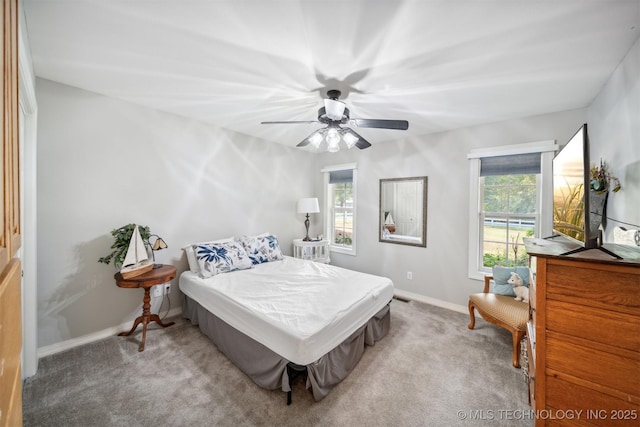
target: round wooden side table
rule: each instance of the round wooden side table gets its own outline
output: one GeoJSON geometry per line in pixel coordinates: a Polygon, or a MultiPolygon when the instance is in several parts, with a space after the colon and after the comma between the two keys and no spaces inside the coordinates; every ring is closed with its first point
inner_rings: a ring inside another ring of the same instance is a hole
{"type": "Polygon", "coordinates": [[[123,288],[144,288],[143,309],[143,314],[135,319],[133,326],[129,332],[121,332],[119,336],[130,336],[141,322],[143,325],[143,330],[142,339],[139,348],[139,352],[143,352],[145,344],[147,327],[150,322],[155,322],[164,328],[172,325],[176,322],[163,323],[157,314],[151,314],[150,310],[151,306],[150,287],[168,282],[176,277],[176,267],[169,265],[159,265],[159,267],[153,269],[148,272],[138,276],[127,279],[124,279],[119,271],[114,276],[117,286],[123,288]]]}

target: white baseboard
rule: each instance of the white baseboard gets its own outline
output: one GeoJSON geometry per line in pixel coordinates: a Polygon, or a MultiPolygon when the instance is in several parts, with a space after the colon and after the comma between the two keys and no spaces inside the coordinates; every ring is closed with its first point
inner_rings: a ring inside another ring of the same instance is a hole
{"type": "MultiPolygon", "coordinates": [[[[86,335],[46,346],[38,348],[37,353],[38,359],[77,347],[86,344],[106,338],[127,330],[132,327],[132,321],[129,321],[117,326],[109,328],[86,335]]],[[[182,307],[175,307],[169,311],[165,317],[168,318],[182,314],[182,307]]]]}
{"type": "Polygon", "coordinates": [[[396,289],[394,292],[394,296],[401,298],[401,299],[412,300],[436,306],[458,312],[465,314],[468,314],[468,307],[436,299],[406,291],[396,289]]]}

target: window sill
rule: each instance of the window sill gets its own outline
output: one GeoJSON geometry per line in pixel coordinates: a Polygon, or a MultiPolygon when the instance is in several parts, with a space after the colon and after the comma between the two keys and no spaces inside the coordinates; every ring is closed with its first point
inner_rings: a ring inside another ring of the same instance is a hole
{"type": "Polygon", "coordinates": [[[332,253],[336,253],[354,256],[356,255],[356,253],[355,249],[351,248],[347,248],[339,246],[329,245],[329,251],[332,253]]]}

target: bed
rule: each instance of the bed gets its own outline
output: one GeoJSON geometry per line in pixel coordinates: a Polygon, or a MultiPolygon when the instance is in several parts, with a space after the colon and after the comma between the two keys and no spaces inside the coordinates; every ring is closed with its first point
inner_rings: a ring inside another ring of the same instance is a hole
{"type": "MultiPolygon", "coordinates": [[[[291,404],[291,381],[295,376],[304,375],[315,400],[319,401],[327,395],[333,387],[349,375],[364,353],[365,345],[372,345],[386,335],[390,326],[390,304],[394,290],[391,279],[282,255],[277,244],[265,243],[276,250],[265,256],[264,241],[260,250],[265,259],[230,271],[228,266],[217,272],[210,265],[207,273],[206,258],[211,253],[204,244],[191,245],[201,271],[187,270],[180,275],[179,286],[183,294],[183,316],[199,327],[231,361],[261,387],[287,392],[287,401],[291,404]]],[[[242,258],[242,249],[255,262],[255,246],[226,241],[227,254],[236,250],[242,258]]],[[[210,262],[217,263],[216,257],[209,256],[210,262]]]]}

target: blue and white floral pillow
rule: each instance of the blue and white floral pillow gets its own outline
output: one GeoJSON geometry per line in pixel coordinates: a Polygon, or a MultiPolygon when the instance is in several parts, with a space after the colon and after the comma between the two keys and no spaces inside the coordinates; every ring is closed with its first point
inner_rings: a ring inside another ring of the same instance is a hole
{"type": "Polygon", "coordinates": [[[268,234],[267,235],[249,236],[243,236],[239,238],[250,259],[253,264],[257,264],[284,259],[276,236],[268,234]]]}
{"type": "Polygon", "coordinates": [[[195,244],[193,247],[198,264],[200,268],[200,277],[207,278],[217,274],[228,272],[236,270],[252,268],[253,265],[242,244],[236,241],[229,241],[231,242],[195,244]]]}

